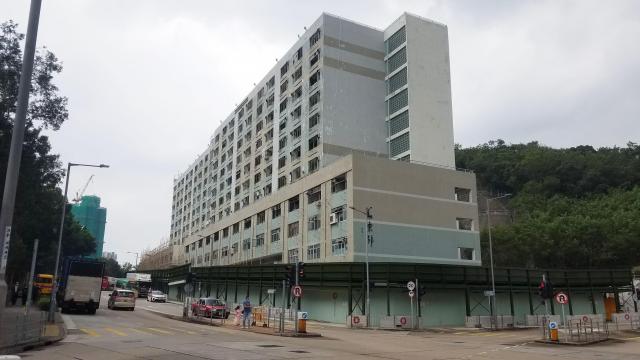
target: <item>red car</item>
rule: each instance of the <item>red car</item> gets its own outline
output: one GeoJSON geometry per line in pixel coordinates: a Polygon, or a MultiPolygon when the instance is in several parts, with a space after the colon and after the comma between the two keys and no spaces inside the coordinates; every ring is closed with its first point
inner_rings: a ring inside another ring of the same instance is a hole
{"type": "Polygon", "coordinates": [[[198,316],[218,318],[223,318],[227,319],[229,317],[230,311],[224,302],[218,299],[214,298],[208,298],[199,298],[196,302],[192,303],[191,308],[192,314],[198,316]]]}

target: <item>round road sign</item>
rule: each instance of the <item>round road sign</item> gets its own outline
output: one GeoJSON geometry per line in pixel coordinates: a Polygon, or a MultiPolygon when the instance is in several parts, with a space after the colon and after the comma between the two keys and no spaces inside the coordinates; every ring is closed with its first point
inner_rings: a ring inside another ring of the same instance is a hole
{"type": "Polygon", "coordinates": [[[563,305],[568,303],[569,300],[568,295],[563,292],[559,292],[555,295],[555,299],[558,303],[563,305]]]}
{"type": "Polygon", "coordinates": [[[589,322],[590,322],[590,318],[589,317],[585,315],[585,316],[582,317],[582,321],[586,323],[589,322]]]}
{"type": "Polygon", "coordinates": [[[415,293],[412,289],[410,292],[409,290],[409,296],[412,297],[416,294],[415,293]]]}
{"type": "Polygon", "coordinates": [[[298,285],[297,285],[293,287],[292,288],[292,292],[295,298],[296,297],[301,297],[303,292],[302,287],[298,285]]]}
{"type": "Polygon", "coordinates": [[[413,281],[409,281],[407,284],[407,289],[411,291],[415,289],[415,283],[413,281]]]}
{"type": "Polygon", "coordinates": [[[358,324],[360,321],[360,317],[358,316],[352,316],[352,320],[353,324],[358,324]]]}
{"type": "Polygon", "coordinates": [[[557,329],[557,323],[555,322],[550,322],[549,325],[549,329],[557,329]]]}
{"type": "Polygon", "coordinates": [[[630,316],[627,312],[624,316],[625,321],[626,320],[630,320],[630,316]]]}
{"type": "Polygon", "coordinates": [[[406,325],[407,323],[407,318],[405,317],[401,317],[400,320],[400,324],[402,325],[406,325]]]}

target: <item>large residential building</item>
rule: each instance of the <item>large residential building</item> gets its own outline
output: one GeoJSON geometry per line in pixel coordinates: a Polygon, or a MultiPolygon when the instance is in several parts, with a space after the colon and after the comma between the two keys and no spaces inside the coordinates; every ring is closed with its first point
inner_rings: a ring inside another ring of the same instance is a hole
{"type": "Polygon", "coordinates": [[[97,196],[92,195],[88,196],[82,196],[81,201],[71,206],[71,212],[73,216],[96,240],[96,250],[92,257],[101,257],[103,254],[104,236],[105,230],[107,209],[100,206],[101,199],[97,196]]]}
{"type": "Polygon", "coordinates": [[[374,246],[370,255],[371,261],[394,261],[480,264],[475,177],[471,173],[456,171],[454,161],[448,38],[446,26],[405,13],[384,31],[323,13],[215,131],[206,150],[174,182],[172,217],[170,240],[177,250],[175,257],[198,266],[247,262],[326,261],[361,261],[364,248],[363,216],[350,208],[374,207],[374,246]]]}

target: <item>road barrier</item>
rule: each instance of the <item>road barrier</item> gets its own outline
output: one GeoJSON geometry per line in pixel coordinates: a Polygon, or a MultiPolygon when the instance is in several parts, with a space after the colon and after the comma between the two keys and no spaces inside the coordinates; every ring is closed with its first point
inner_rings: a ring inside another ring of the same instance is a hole
{"type": "Polygon", "coordinates": [[[514,317],[510,315],[497,315],[495,316],[467,316],[465,319],[465,327],[472,328],[497,328],[495,329],[514,328],[514,317]]]}
{"type": "Polygon", "coordinates": [[[581,319],[576,319],[568,320],[565,326],[560,326],[557,322],[544,320],[541,326],[543,340],[552,342],[578,344],[585,344],[603,341],[609,338],[609,330],[607,322],[598,320],[596,316],[592,321],[588,316],[586,322],[581,319]]]}
{"type": "Polygon", "coordinates": [[[635,330],[640,329],[640,313],[632,312],[628,312],[626,313],[622,313],[612,314],[612,320],[610,326],[609,324],[611,330],[619,331],[622,330],[635,330]]]}
{"type": "Polygon", "coordinates": [[[526,318],[526,326],[537,327],[539,327],[543,325],[543,323],[553,322],[560,323],[561,321],[561,316],[559,315],[527,315],[526,318]]]}

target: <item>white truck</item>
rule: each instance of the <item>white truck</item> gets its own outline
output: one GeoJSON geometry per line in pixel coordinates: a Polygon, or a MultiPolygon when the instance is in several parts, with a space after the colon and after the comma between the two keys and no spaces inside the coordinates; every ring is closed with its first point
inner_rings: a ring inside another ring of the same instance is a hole
{"type": "Polygon", "coordinates": [[[151,274],[141,273],[127,273],[127,279],[139,298],[146,298],[150,290],[152,281],[151,274]]]}
{"type": "Polygon", "coordinates": [[[62,276],[56,298],[58,303],[64,313],[74,310],[85,310],[90,314],[95,314],[97,309],[99,308],[104,267],[104,262],[89,258],[69,257],[64,259],[62,276]]]}

